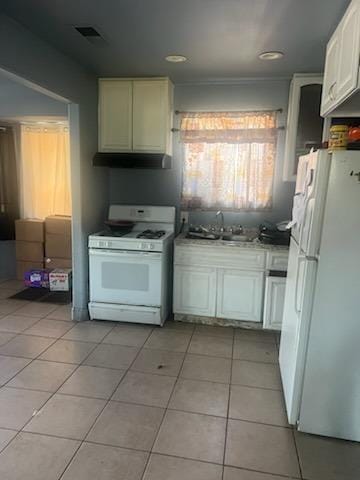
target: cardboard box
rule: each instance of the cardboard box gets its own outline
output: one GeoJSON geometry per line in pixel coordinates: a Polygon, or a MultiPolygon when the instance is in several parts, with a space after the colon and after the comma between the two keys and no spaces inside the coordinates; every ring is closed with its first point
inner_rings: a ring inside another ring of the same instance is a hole
{"type": "Polygon", "coordinates": [[[71,236],[71,216],[66,216],[54,215],[46,217],[45,222],[45,231],[47,234],[58,235],[62,235],[71,236]]]}
{"type": "Polygon", "coordinates": [[[40,220],[32,219],[19,219],[15,221],[15,228],[16,240],[23,241],[44,242],[44,221],[40,220]]]}
{"type": "Polygon", "coordinates": [[[17,279],[23,281],[26,272],[32,269],[42,269],[43,267],[43,262],[33,262],[21,261],[17,261],[16,264],[16,275],[17,279]]]}
{"type": "Polygon", "coordinates": [[[26,241],[22,241],[16,240],[16,261],[38,262],[43,262],[44,254],[44,244],[41,242],[26,241]]]}
{"type": "Polygon", "coordinates": [[[24,278],[24,282],[27,287],[40,288],[49,288],[49,275],[51,271],[50,269],[32,269],[26,272],[25,273],[24,278]]]}
{"type": "Polygon", "coordinates": [[[51,258],[72,258],[72,247],[71,236],[67,235],[63,235],[50,233],[46,233],[45,249],[45,253],[46,257],[51,258]]]}
{"type": "Polygon", "coordinates": [[[44,260],[44,264],[46,268],[56,269],[58,268],[63,269],[63,268],[67,269],[71,269],[72,267],[72,259],[70,258],[64,258],[50,257],[52,258],[45,257],[44,260]]]}
{"type": "Polygon", "coordinates": [[[55,269],[50,272],[49,275],[50,291],[68,291],[71,289],[72,277],[72,271],[69,269],[55,269]]]}

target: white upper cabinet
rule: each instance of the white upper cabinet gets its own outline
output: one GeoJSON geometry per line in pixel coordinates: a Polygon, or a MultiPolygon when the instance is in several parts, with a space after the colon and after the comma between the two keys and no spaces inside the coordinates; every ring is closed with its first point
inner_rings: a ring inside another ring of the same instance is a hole
{"type": "Polygon", "coordinates": [[[105,152],[120,151],[132,151],[132,98],[133,82],[119,79],[101,79],[99,82],[99,151],[105,152]]]}
{"type": "Polygon", "coordinates": [[[128,79],[107,78],[99,80],[99,152],[128,152],[161,153],[171,154],[172,101],[173,93],[173,87],[169,79],[163,78],[137,79],[128,79]]]}
{"type": "Polygon", "coordinates": [[[322,142],[323,120],[320,114],[321,97],[323,77],[317,74],[295,74],[290,85],[288,115],[287,119],[283,177],[283,181],[295,181],[299,156],[309,153],[312,147],[322,142]]]}
{"type": "Polygon", "coordinates": [[[158,152],[168,152],[172,146],[168,144],[170,138],[169,133],[171,130],[171,94],[169,82],[166,80],[155,81],[151,80],[139,80],[134,81],[133,94],[133,151],[158,152]]]}
{"type": "Polygon", "coordinates": [[[327,46],[324,79],[324,86],[322,98],[321,113],[324,117],[331,113],[353,94],[359,90],[360,40],[360,0],[353,0],[349,6],[343,18],[329,41],[327,46]]]}

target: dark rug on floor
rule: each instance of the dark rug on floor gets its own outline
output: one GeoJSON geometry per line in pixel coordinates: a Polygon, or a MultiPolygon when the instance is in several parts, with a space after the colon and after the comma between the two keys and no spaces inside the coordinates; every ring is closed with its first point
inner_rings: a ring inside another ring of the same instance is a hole
{"type": "Polygon", "coordinates": [[[51,292],[47,289],[43,288],[27,288],[9,297],[10,299],[25,300],[30,301],[51,303],[58,304],[62,305],[71,303],[72,299],[71,292],[51,292]]]}

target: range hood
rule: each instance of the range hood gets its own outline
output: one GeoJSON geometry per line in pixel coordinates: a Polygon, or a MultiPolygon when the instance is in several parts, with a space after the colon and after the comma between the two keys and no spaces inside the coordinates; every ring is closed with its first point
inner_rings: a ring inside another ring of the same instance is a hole
{"type": "Polygon", "coordinates": [[[112,152],[108,153],[98,152],[93,156],[93,166],[104,166],[112,168],[123,168],[146,169],[171,169],[171,156],[165,154],[151,153],[120,153],[112,152]]]}

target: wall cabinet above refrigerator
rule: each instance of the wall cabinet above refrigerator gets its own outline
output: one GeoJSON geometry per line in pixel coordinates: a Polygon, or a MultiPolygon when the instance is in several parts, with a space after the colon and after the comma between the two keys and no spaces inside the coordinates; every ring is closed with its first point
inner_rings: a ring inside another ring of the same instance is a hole
{"type": "Polygon", "coordinates": [[[327,45],[324,79],[324,85],[322,97],[321,112],[321,116],[350,116],[359,112],[360,98],[360,78],[359,74],[360,58],[360,0],[353,0],[350,4],[344,15],[329,41],[327,45]]]}
{"type": "Polygon", "coordinates": [[[170,80],[166,78],[101,78],[99,82],[99,152],[127,152],[171,154],[172,133],[171,135],[173,100],[173,86],[170,80]]]}

